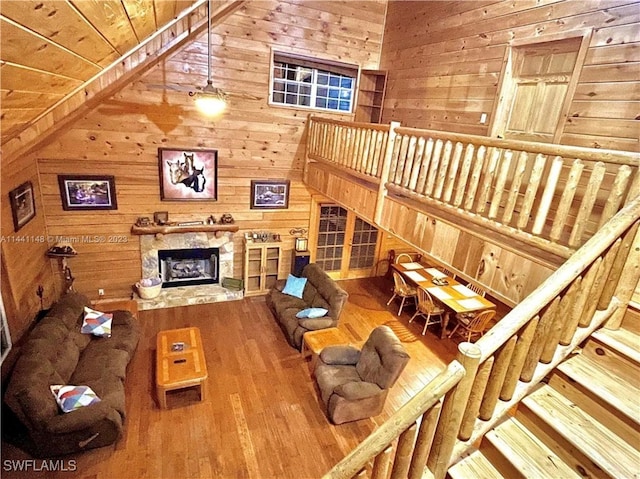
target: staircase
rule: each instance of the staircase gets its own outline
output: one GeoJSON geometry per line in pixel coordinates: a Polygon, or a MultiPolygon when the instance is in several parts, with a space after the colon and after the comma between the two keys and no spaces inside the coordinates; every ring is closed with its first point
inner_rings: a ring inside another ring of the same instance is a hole
{"type": "Polygon", "coordinates": [[[448,476],[452,479],[536,479],[609,478],[613,479],[640,478],[640,312],[629,307],[619,330],[599,329],[570,356],[557,366],[551,374],[520,402],[515,413],[501,422],[484,436],[478,448],[472,450],[449,469],[448,476]]]}

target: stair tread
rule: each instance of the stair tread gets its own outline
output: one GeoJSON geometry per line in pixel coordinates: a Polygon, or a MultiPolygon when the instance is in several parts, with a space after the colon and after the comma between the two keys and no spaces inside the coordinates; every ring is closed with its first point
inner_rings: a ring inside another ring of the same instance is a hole
{"type": "Polygon", "coordinates": [[[598,363],[583,355],[577,354],[557,366],[559,370],[595,394],[612,407],[636,423],[640,425],[640,402],[638,398],[640,391],[636,384],[628,382],[614,374],[609,370],[601,367],[598,363]]]}
{"type": "Polygon", "coordinates": [[[613,477],[640,478],[640,453],[551,387],[544,385],[523,399],[522,403],[570,443],[588,457],[603,470],[613,477]]]}
{"type": "Polygon", "coordinates": [[[479,451],[475,451],[468,456],[464,458],[448,470],[449,474],[452,479],[466,479],[470,478],[479,479],[505,479],[503,475],[496,469],[486,456],[479,451]]]}
{"type": "Polygon", "coordinates": [[[640,365],[640,335],[625,329],[612,330],[601,328],[593,333],[593,337],[599,341],[617,351],[626,357],[640,365]]]}
{"type": "Polygon", "coordinates": [[[510,418],[489,432],[485,436],[500,452],[515,467],[526,477],[556,477],[566,479],[581,478],[581,476],[568,465],[515,418],[510,418]]]}

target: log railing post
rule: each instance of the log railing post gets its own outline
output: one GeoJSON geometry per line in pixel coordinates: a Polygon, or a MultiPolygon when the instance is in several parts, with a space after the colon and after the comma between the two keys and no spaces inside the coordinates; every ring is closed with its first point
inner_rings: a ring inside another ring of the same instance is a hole
{"type": "Polygon", "coordinates": [[[314,152],[315,140],[314,127],[314,123],[312,115],[308,115],[307,126],[307,140],[305,146],[305,154],[303,166],[303,181],[308,184],[308,166],[310,161],[309,154],[310,152],[314,152]]]}
{"type": "Polygon", "coordinates": [[[481,350],[477,345],[465,342],[459,345],[457,359],[463,366],[465,370],[465,375],[457,385],[445,395],[444,403],[427,464],[435,479],[443,479],[448,469],[454,447],[475,379],[481,356],[481,350]]]}
{"type": "MultiPolygon", "coordinates": [[[[640,234],[639,221],[631,227],[629,232],[633,239],[630,246],[626,259],[624,268],[620,276],[614,296],[621,304],[628,304],[640,279],[640,234]]],[[[604,326],[609,329],[619,329],[622,323],[627,308],[618,308],[612,315],[604,326]]]]}
{"type": "Polygon", "coordinates": [[[374,218],[376,224],[382,224],[382,215],[384,203],[384,199],[387,194],[387,189],[386,184],[389,180],[389,175],[390,173],[396,136],[395,130],[400,126],[400,122],[391,122],[390,124],[385,153],[383,159],[379,188],[376,203],[374,218]]]}

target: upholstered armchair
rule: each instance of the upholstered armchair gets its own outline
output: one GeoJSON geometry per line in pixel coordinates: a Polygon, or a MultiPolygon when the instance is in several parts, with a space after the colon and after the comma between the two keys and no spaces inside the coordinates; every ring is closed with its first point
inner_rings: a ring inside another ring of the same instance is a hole
{"type": "Polygon", "coordinates": [[[374,329],[361,350],[352,346],[330,346],[323,349],[320,354],[319,361],[314,373],[328,417],[332,423],[339,424],[375,416],[382,411],[389,389],[394,385],[410,358],[400,341],[389,327],[382,325],[374,329]]]}

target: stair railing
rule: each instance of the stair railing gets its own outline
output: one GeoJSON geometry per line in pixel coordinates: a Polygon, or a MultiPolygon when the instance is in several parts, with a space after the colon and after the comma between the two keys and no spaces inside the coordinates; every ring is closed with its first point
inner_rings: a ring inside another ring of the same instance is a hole
{"type": "Polygon", "coordinates": [[[608,327],[617,328],[640,276],[640,196],[636,196],[543,283],[487,333],[474,344],[461,343],[456,360],[326,474],[324,478],[339,479],[364,476],[370,471],[373,478],[444,478],[449,467],[456,461],[562,360],[596,329],[607,323],[608,327]],[[395,457],[391,457],[396,438],[395,457]]]}

